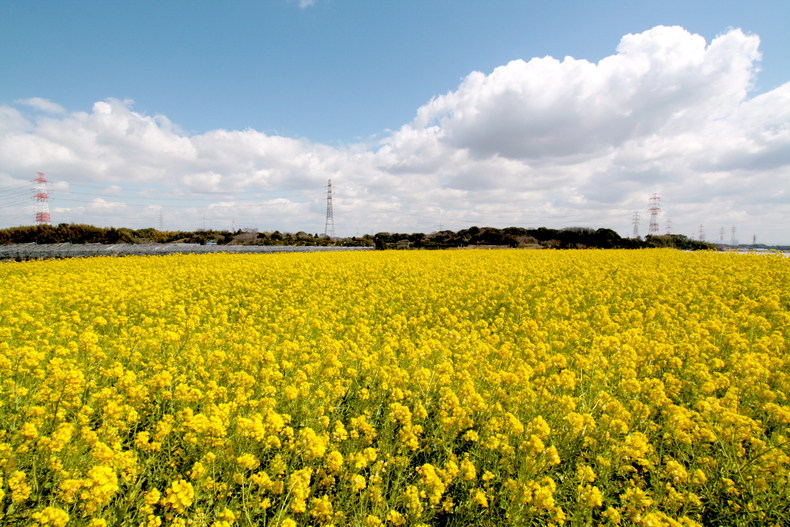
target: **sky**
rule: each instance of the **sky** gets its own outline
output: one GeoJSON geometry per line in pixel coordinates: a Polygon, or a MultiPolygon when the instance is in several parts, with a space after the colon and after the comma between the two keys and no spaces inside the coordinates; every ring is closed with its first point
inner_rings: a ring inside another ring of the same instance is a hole
{"type": "Polygon", "coordinates": [[[45,172],[52,222],[169,230],[202,228],[324,233],[327,213],[327,182],[331,180],[335,235],[348,236],[389,232],[420,232],[488,226],[612,228],[624,237],[633,235],[635,213],[640,236],[649,233],[651,195],[660,195],[659,230],[715,242],[790,244],[790,31],[790,1],[634,1],[414,0],[138,0],[134,2],[31,0],[1,0],[0,19],[0,228],[35,223],[34,177],[45,172]]]}

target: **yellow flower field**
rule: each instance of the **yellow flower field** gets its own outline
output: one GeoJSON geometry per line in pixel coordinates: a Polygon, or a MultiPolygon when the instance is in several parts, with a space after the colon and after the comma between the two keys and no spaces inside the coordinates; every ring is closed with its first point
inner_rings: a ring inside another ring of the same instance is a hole
{"type": "Polygon", "coordinates": [[[133,525],[409,526],[426,525],[788,525],[790,496],[790,260],[786,257],[670,251],[502,251],[392,252],[101,258],[2,264],[0,274],[0,525],[94,526],[133,525]]]}

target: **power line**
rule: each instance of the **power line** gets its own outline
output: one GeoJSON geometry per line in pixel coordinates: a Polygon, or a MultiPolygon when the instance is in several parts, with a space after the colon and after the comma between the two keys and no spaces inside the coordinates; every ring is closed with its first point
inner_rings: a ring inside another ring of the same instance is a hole
{"type": "Polygon", "coordinates": [[[13,185],[0,186],[0,191],[22,189],[29,190],[30,188],[29,184],[25,183],[21,184],[13,185]]]}

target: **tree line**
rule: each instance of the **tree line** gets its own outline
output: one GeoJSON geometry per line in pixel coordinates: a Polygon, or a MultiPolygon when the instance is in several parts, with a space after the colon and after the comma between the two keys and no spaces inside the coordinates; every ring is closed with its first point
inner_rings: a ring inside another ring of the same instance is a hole
{"type": "Polygon", "coordinates": [[[374,235],[331,238],[324,235],[312,234],[301,231],[295,233],[259,232],[253,229],[180,231],[161,231],[153,228],[133,229],[62,223],[55,226],[51,225],[20,226],[0,230],[0,244],[36,243],[41,244],[68,243],[78,244],[155,243],[187,243],[229,245],[366,246],[380,249],[440,249],[470,247],[552,248],[567,249],[596,248],[628,248],[670,247],[685,250],[707,250],[717,248],[713,244],[692,239],[680,234],[660,235],[649,235],[644,238],[622,238],[613,230],[606,228],[593,229],[582,227],[555,229],[543,227],[532,229],[517,227],[497,228],[476,226],[457,231],[443,230],[432,233],[398,233],[380,232],[374,235]]]}
{"type": "Polygon", "coordinates": [[[573,227],[561,229],[554,229],[543,227],[532,229],[516,227],[499,228],[485,227],[471,227],[456,232],[444,230],[429,234],[417,233],[377,233],[374,238],[376,248],[381,249],[421,248],[430,249],[469,247],[553,248],[566,249],[601,248],[622,248],[631,249],[657,247],[670,247],[685,250],[705,250],[716,249],[715,245],[706,242],[694,240],[680,234],[660,235],[649,235],[644,238],[622,238],[613,230],[606,228],[593,229],[582,227],[573,227]]]}
{"type": "Polygon", "coordinates": [[[156,244],[179,243],[230,245],[274,245],[319,246],[333,245],[352,246],[374,246],[373,236],[342,238],[332,238],[300,231],[296,233],[266,232],[258,232],[252,229],[224,230],[162,231],[153,228],[133,229],[128,228],[98,227],[90,225],[61,223],[57,225],[45,225],[23,226],[0,229],[0,245],[28,243],[47,244],[65,243],[80,244],[116,244],[120,243],[135,244],[152,243],[156,244]]]}

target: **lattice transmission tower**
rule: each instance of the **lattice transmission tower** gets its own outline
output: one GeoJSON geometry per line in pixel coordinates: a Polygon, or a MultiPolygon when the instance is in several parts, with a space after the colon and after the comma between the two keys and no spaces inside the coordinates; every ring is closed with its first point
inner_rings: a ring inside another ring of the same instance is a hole
{"type": "Polygon", "coordinates": [[[47,181],[44,172],[37,172],[38,177],[34,179],[34,196],[36,200],[35,215],[35,220],[36,224],[51,224],[51,218],[49,210],[49,198],[47,190],[47,181]]]}
{"type": "Polygon", "coordinates": [[[335,235],[335,228],[333,215],[332,194],[332,186],[331,179],[329,179],[327,185],[327,195],[326,218],[325,223],[324,234],[332,239],[335,235]]]}
{"type": "Polygon", "coordinates": [[[654,235],[659,235],[658,215],[660,208],[660,198],[658,194],[654,193],[650,199],[649,209],[650,213],[649,234],[654,235]]]}
{"type": "Polygon", "coordinates": [[[635,239],[639,238],[639,233],[638,228],[640,221],[640,217],[639,212],[634,212],[632,218],[633,227],[633,231],[632,238],[635,239]]]}

